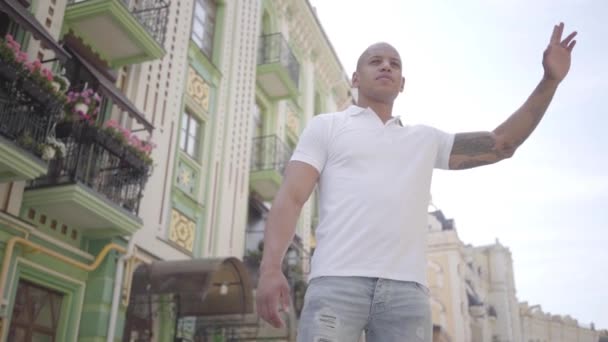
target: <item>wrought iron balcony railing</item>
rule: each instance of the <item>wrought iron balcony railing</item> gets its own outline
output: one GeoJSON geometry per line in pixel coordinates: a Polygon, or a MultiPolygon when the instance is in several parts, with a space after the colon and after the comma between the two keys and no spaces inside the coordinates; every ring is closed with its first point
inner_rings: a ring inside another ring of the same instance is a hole
{"type": "MultiPolygon", "coordinates": [[[[136,19],[162,47],[164,44],[169,11],[169,2],[166,0],[119,0],[129,11],[136,19]]],[[[92,0],[69,0],[67,4],[74,4],[92,0]]]]}
{"type": "Polygon", "coordinates": [[[51,160],[48,174],[31,182],[27,187],[30,189],[68,184],[80,183],[105,196],[108,200],[134,214],[138,214],[142,192],[149,176],[150,171],[143,161],[122,145],[110,134],[96,127],[81,123],[66,124],[62,123],[56,127],[57,139],[65,144],[66,148],[65,156],[51,160]]]}
{"type": "Polygon", "coordinates": [[[14,142],[21,147],[39,156],[41,155],[40,147],[45,143],[53,126],[60,116],[62,105],[54,95],[28,78],[17,77],[19,72],[0,60],[0,135],[6,139],[14,142]]]}
{"type": "Polygon", "coordinates": [[[299,79],[299,71],[300,65],[292,52],[287,42],[283,37],[281,33],[275,33],[273,34],[263,35],[260,39],[260,46],[258,52],[258,65],[279,63],[286,68],[291,79],[294,83],[296,87],[298,87],[299,79]]]}
{"type": "Polygon", "coordinates": [[[273,170],[281,174],[283,174],[285,168],[291,156],[292,152],[288,145],[285,143],[275,135],[271,135],[267,136],[257,137],[253,139],[251,166],[251,172],[260,171],[273,170]]]}

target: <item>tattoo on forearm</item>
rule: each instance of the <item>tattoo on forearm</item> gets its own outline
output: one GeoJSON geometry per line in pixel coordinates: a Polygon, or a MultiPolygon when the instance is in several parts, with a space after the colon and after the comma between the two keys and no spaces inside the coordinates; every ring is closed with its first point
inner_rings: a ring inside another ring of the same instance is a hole
{"type": "Polygon", "coordinates": [[[455,136],[455,138],[451,154],[471,156],[476,156],[491,153],[494,149],[496,143],[494,138],[487,133],[460,133],[455,136]]]}
{"type": "Polygon", "coordinates": [[[487,165],[493,163],[493,161],[479,160],[465,160],[459,163],[458,164],[454,169],[458,169],[458,170],[462,169],[466,169],[487,165]]]}
{"type": "Polygon", "coordinates": [[[462,133],[456,134],[452,150],[450,167],[453,169],[466,169],[494,163],[500,160],[511,156],[515,150],[515,146],[508,145],[504,142],[498,141],[495,134],[488,132],[475,132],[473,133],[462,133]]]}

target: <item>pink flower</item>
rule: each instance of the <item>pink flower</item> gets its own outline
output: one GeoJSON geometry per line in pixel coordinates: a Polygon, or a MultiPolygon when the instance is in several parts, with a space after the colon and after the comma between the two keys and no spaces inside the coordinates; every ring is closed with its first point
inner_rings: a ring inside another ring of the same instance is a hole
{"type": "Polygon", "coordinates": [[[88,105],[90,105],[91,101],[90,102],[90,98],[86,97],[87,98],[84,98],[83,102],[88,105]]]}
{"type": "Polygon", "coordinates": [[[29,62],[25,64],[25,67],[30,71],[28,72],[33,73],[35,71],[35,67],[34,67],[33,63],[29,62]]]}
{"type": "Polygon", "coordinates": [[[135,135],[133,135],[129,137],[129,143],[133,146],[137,148],[141,146],[141,142],[139,138],[135,135]]]}
{"type": "Polygon", "coordinates": [[[105,124],[104,123],[105,127],[114,128],[118,128],[120,127],[119,123],[115,120],[111,119],[113,120],[108,120],[105,124]]]}
{"type": "Polygon", "coordinates": [[[21,47],[20,44],[13,40],[14,41],[11,41],[7,42],[7,45],[16,53],[20,52],[21,51],[21,47]]]}
{"type": "Polygon", "coordinates": [[[43,68],[42,71],[43,76],[50,82],[54,81],[53,80],[53,76],[52,72],[48,69],[47,68],[43,68]]]}
{"type": "Polygon", "coordinates": [[[23,52],[21,52],[17,55],[16,59],[18,63],[26,63],[28,59],[28,57],[27,53],[23,52]]]}
{"type": "Polygon", "coordinates": [[[129,140],[129,138],[131,135],[130,129],[129,131],[128,129],[121,127],[119,127],[119,129],[123,135],[126,140],[129,140]]]}
{"type": "Polygon", "coordinates": [[[7,34],[5,37],[8,42],[14,41],[14,37],[10,34],[7,34]]]}

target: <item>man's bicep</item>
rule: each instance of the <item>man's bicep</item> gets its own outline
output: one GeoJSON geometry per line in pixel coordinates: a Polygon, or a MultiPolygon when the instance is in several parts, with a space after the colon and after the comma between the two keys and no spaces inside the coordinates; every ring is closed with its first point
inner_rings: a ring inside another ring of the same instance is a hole
{"type": "Polygon", "coordinates": [[[294,160],[289,162],[285,170],[283,182],[281,186],[281,191],[285,192],[286,195],[300,205],[302,205],[307,201],[315,186],[319,178],[320,174],[316,167],[308,163],[296,160],[294,160]]]}
{"type": "Polygon", "coordinates": [[[449,168],[453,170],[458,170],[471,168],[491,164],[511,156],[514,152],[514,148],[507,145],[502,137],[492,132],[469,132],[467,133],[459,133],[455,135],[449,162],[449,168]]]}

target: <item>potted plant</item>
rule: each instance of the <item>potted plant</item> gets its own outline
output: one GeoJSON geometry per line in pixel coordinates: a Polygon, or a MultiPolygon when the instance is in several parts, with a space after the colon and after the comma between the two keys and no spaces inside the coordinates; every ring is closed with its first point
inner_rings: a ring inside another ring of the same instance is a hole
{"type": "Polygon", "coordinates": [[[0,77],[13,82],[17,77],[19,72],[23,70],[23,64],[26,63],[28,58],[27,53],[23,52],[19,43],[15,41],[11,35],[6,35],[4,39],[0,39],[0,77]]]}
{"type": "Polygon", "coordinates": [[[137,135],[133,134],[130,130],[123,127],[115,120],[109,120],[103,124],[101,130],[105,137],[102,142],[105,147],[116,155],[123,157],[124,161],[137,169],[146,171],[152,165],[153,161],[151,157],[151,151],[155,148],[155,144],[151,142],[149,137],[147,140],[141,140],[137,135]]]}
{"type": "Polygon", "coordinates": [[[139,169],[148,169],[152,165],[153,161],[151,157],[151,153],[155,146],[149,139],[145,141],[141,140],[135,135],[131,135],[129,139],[129,143],[126,149],[127,153],[125,154],[130,162],[139,169]]]}
{"type": "Polygon", "coordinates": [[[10,35],[6,35],[4,40],[0,40],[0,77],[9,81],[15,81],[18,79],[22,80],[21,88],[32,98],[44,105],[48,105],[50,100],[56,100],[55,102],[63,103],[65,97],[63,94],[67,88],[67,84],[65,79],[59,76],[55,76],[51,70],[43,66],[39,59],[29,62],[27,53],[21,50],[20,44],[10,35]]]}
{"type": "Polygon", "coordinates": [[[121,127],[119,123],[115,120],[107,120],[103,125],[101,131],[103,134],[102,144],[109,150],[117,156],[122,156],[123,154],[124,148],[127,144],[130,136],[130,131],[121,127]]]}
{"type": "Polygon", "coordinates": [[[101,103],[101,97],[92,88],[82,90],[81,92],[70,92],[67,94],[66,103],[64,107],[65,117],[66,121],[86,121],[93,124],[96,120],[99,113],[99,107],[101,103]]]}
{"type": "Polygon", "coordinates": [[[58,138],[66,138],[72,133],[76,124],[82,124],[83,127],[78,131],[79,134],[89,136],[91,135],[91,127],[95,124],[99,112],[99,108],[101,101],[101,97],[90,88],[78,92],[72,91],[68,93],[65,101],[63,118],[61,120],[56,126],[55,133],[58,138]]]}
{"type": "Polygon", "coordinates": [[[64,143],[58,140],[53,137],[48,137],[45,143],[40,144],[39,149],[40,150],[42,159],[48,161],[55,159],[61,159],[65,157],[66,153],[66,147],[64,143]]]}

